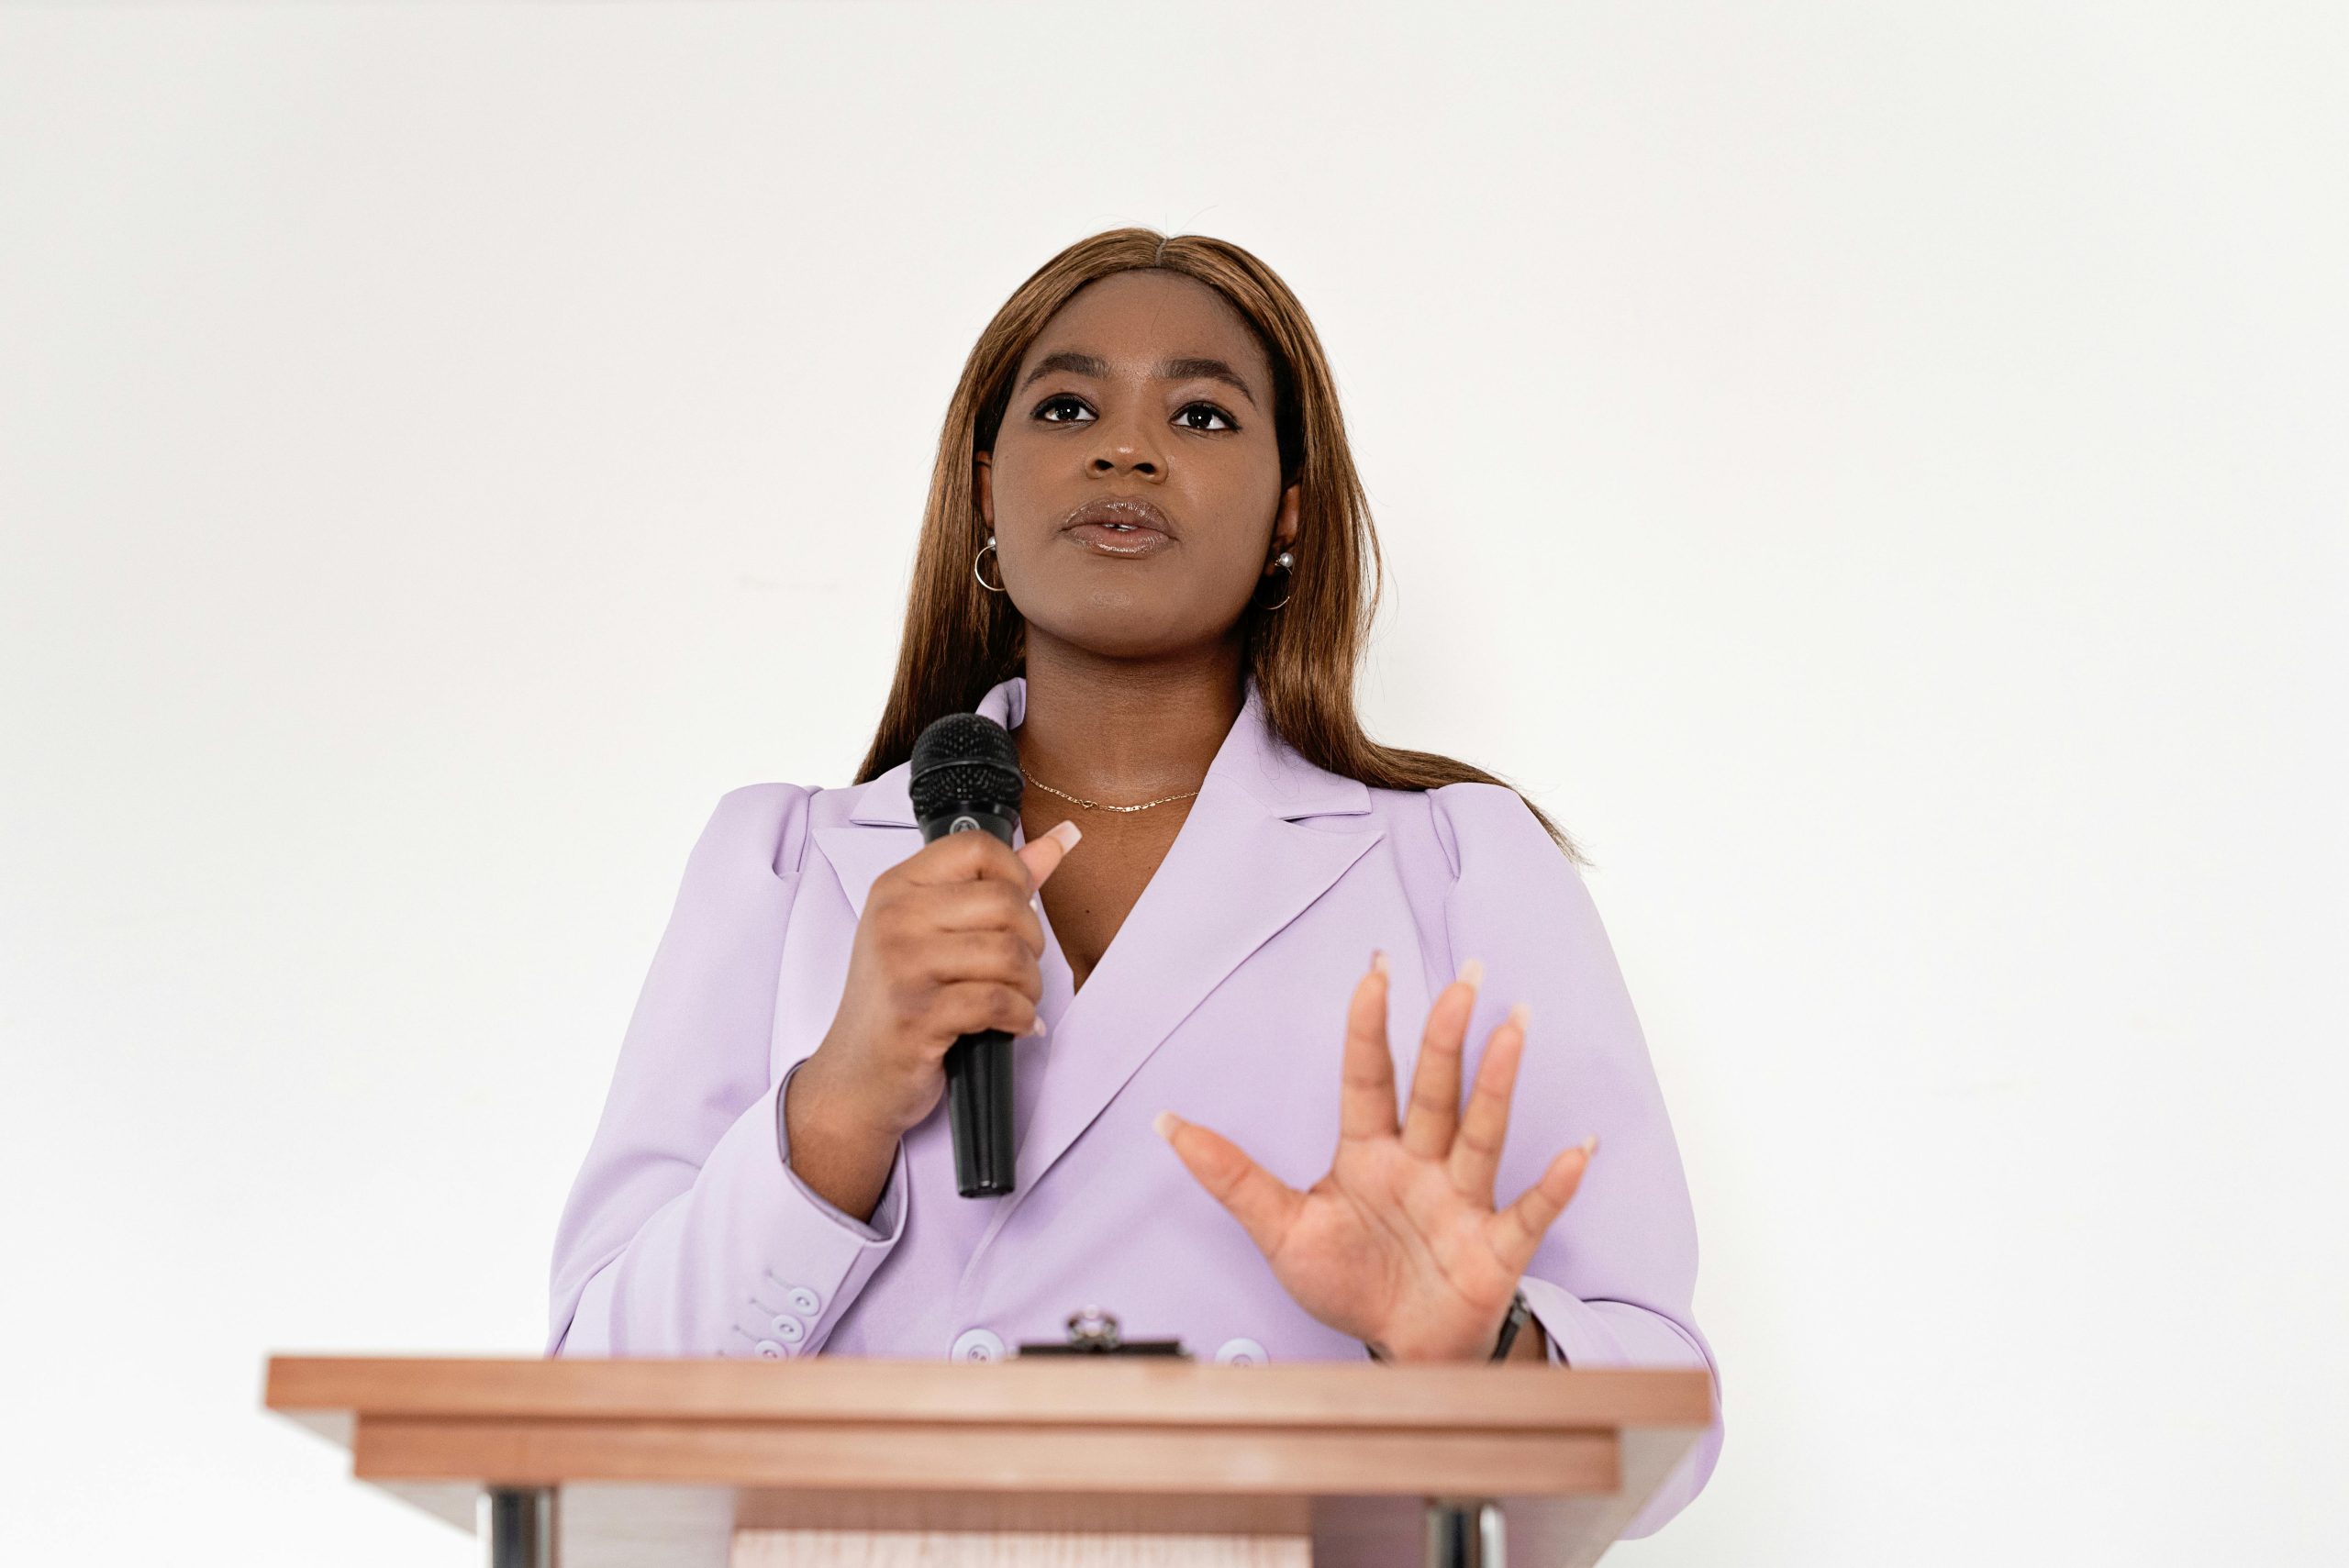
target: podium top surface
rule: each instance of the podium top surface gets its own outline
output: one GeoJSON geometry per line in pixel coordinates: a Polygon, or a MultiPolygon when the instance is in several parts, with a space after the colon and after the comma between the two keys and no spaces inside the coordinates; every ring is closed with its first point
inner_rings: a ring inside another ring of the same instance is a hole
{"type": "Polygon", "coordinates": [[[268,1361],[265,1406],[286,1415],[350,1413],[352,1417],[546,1419],[963,1425],[1071,1424],[1475,1430],[1494,1433],[1707,1428],[1713,1417],[1709,1376],[1700,1369],[1549,1369],[1514,1365],[1346,1365],[1230,1366],[1139,1357],[1056,1357],[976,1363],[846,1358],[781,1362],[665,1359],[577,1360],[276,1355],[268,1361]]]}

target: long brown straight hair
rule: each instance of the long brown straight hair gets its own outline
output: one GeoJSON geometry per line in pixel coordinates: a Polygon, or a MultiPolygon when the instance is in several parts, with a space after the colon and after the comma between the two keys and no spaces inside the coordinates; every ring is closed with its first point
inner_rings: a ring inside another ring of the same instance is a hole
{"type": "MultiPolygon", "coordinates": [[[[1301,480],[1299,523],[1286,599],[1276,611],[1245,608],[1245,668],[1256,680],[1269,728],[1297,753],[1321,768],[1375,787],[1422,791],[1462,781],[1514,786],[1480,768],[1440,754],[1379,745],[1364,734],[1353,702],[1358,666],[1383,585],[1383,567],[1368,504],[1350,452],[1331,373],[1308,314],[1278,275],[1246,250],[1216,239],[1125,227],[1078,240],[1034,272],[996,312],[970,352],[945,417],[919,537],[897,666],[883,717],[854,782],[862,784],[909,758],[920,731],[941,716],[972,710],[991,686],[1024,671],[1024,620],[1006,595],[985,592],[971,571],[988,532],[975,498],[974,453],[992,450],[1019,362],[1051,317],[1084,286],[1118,272],[1159,269],[1215,288],[1251,326],[1271,361],[1282,487],[1301,480]]],[[[1589,864],[1573,840],[1529,799],[1526,806],[1571,862],[1589,864]]]]}

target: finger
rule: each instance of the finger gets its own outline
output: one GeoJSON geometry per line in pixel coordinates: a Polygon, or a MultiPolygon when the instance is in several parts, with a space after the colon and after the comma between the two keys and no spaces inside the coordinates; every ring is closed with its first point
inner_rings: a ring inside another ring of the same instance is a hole
{"type": "Polygon", "coordinates": [[[1341,1062],[1341,1140],[1395,1135],[1397,1129],[1396,1091],[1392,1059],[1386,1038],[1388,980],[1384,953],[1374,953],[1373,967],[1358,983],[1350,1003],[1341,1062]]]}
{"type": "MultiPolygon", "coordinates": [[[[941,834],[890,870],[891,873],[910,884],[926,885],[994,879],[1011,883],[1024,897],[1035,890],[1038,878],[1028,856],[985,830],[970,828],[941,834]]],[[[1040,845],[1051,840],[1052,848],[1041,852],[1052,856],[1052,865],[1074,840],[1056,838],[1065,828],[1068,836],[1078,833],[1074,822],[1061,825],[1037,841],[1040,845]]]]}
{"type": "Polygon", "coordinates": [[[1020,937],[1033,954],[1041,957],[1046,947],[1041,923],[1030,897],[996,879],[928,886],[916,895],[919,900],[919,918],[928,931],[1010,931],[1020,937]]]}
{"type": "Polygon", "coordinates": [[[1454,1189],[1484,1210],[1493,1208],[1496,1178],[1505,1141],[1510,1102],[1520,1065],[1529,1007],[1520,1001],[1489,1037],[1447,1164],[1454,1189]]]}
{"type": "Polygon", "coordinates": [[[993,982],[958,981],[936,987],[921,1016],[930,1043],[929,1056],[940,1058],[963,1036],[996,1029],[1019,1038],[1036,1033],[1041,1021],[1034,998],[1020,988],[993,982]]]}
{"type": "Polygon", "coordinates": [[[1082,831],[1074,819],[1066,819],[1041,837],[1030,840],[1016,852],[1030,872],[1031,889],[1041,887],[1080,839],[1082,831]]]}
{"type": "Polygon", "coordinates": [[[1451,1148],[1459,1115],[1462,1056],[1466,1029],[1483,972],[1481,961],[1471,959],[1463,964],[1458,977],[1440,993],[1427,1020],[1400,1140],[1408,1151],[1423,1158],[1442,1159],[1451,1148]]]}
{"type": "Polygon", "coordinates": [[[1041,981],[1035,956],[1019,935],[998,929],[939,933],[924,944],[918,958],[918,973],[936,987],[961,983],[992,983],[1018,990],[1033,1001],[1041,1001],[1041,981]]]}
{"type": "Polygon", "coordinates": [[[1169,1142],[1190,1173],[1240,1223],[1267,1259],[1276,1254],[1295,1216],[1305,1201],[1304,1195],[1286,1185],[1223,1136],[1165,1111],[1153,1121],[1153,1129],[1169,1142]]]}
{"type": "Polygon", "coordinates": [[[1598,1141],[1595,1136],[1579,1146],[1564,1151],[1555,1157],[1541,1178],[1508,1208],[1496,1214],[1487,1229],[1497,1254],[1511,1270],[1522,1273],[1545,1232],[1575,1194],[1598,1141]]]}

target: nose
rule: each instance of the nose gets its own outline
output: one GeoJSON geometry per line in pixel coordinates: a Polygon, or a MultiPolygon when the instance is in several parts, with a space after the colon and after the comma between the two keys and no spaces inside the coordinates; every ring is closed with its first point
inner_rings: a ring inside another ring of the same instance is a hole
{"type": "Polygon", "coordinates": [[[1163,456],[1157,446],[1157,434],[1147,417],[1131,415],[1114,418],[1104,415],[1096,421],[1096,449],[1090,460],[1090,470],[1097,475],[1127,471],[1152,478],[1163,474],[1163,456]]]}

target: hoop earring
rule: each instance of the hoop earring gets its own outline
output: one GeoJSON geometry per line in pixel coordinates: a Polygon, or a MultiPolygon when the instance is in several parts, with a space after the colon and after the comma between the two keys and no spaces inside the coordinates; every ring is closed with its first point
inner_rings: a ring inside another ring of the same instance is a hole
{"type": "Polygon", "coordinates": [[[1294,557],[1291,551],[1284,550],[1273,563],[1282,568],[1291,584],[1291,591],[1284,594],[1282,600],[1271,605],[1257,604],[1255,607],[1263,611],[1275,610],[1287,603],[1293,593],[1293,577],[1294,557]]]}
{"type": "Polygon", "coordinates": [[[987,584],[979,568],[979,562],[989,552],[996,550],[995,536],[990,534],[986,542],[974,561],[974,573],[982,587],[989,592],[999,593],[1005,591],[1002,584],[987,584]]]}

